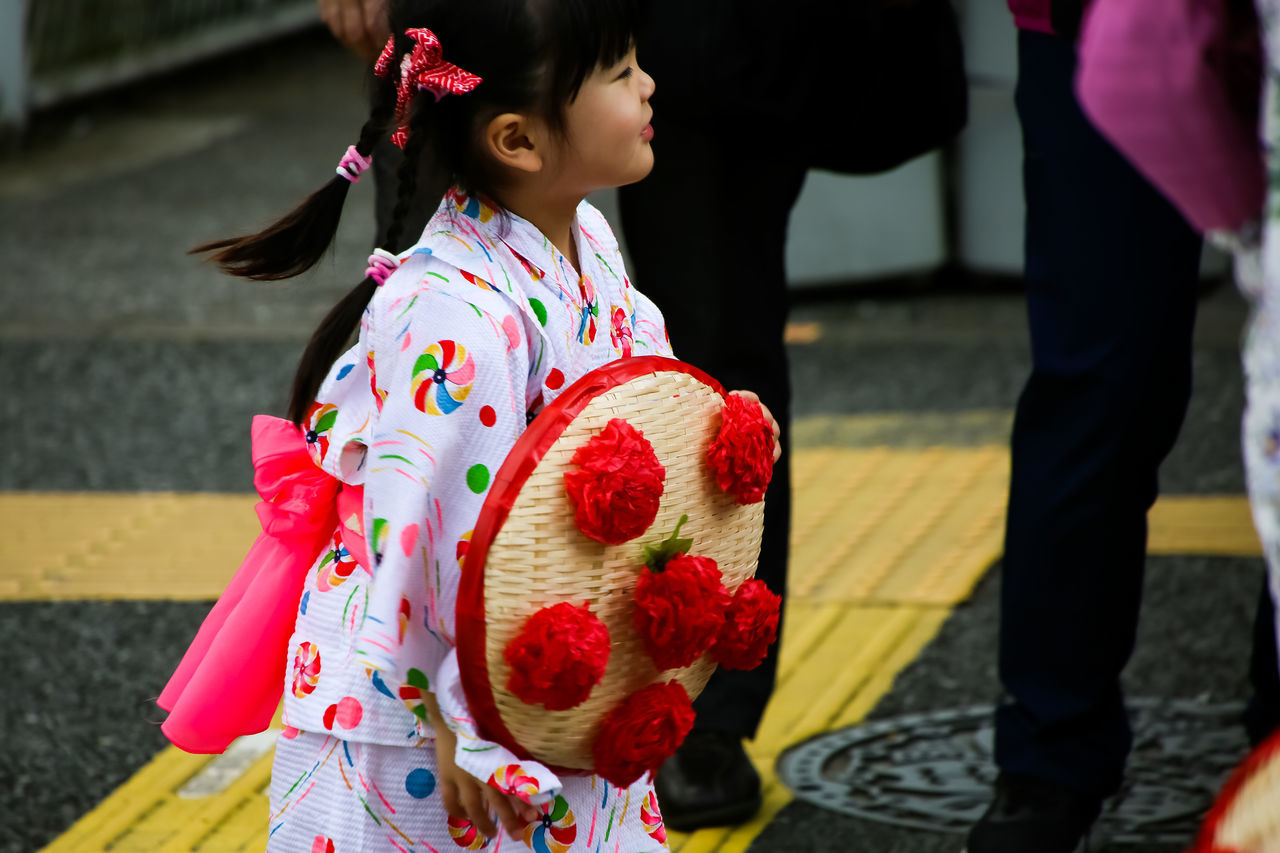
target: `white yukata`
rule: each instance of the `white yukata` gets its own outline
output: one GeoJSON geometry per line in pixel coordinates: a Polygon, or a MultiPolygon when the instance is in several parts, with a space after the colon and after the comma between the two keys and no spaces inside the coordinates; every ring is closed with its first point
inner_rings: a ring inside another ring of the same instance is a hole
{"type": "Polygon", "coordinates": [[[579,206],[574,232],[582,275],[533,225],[455,190],[446,196],[421,238],[370,302],[356,343],[332,368],[303,429],[317,464],[347,485],[363,487],[363,513],[346,509],[332,542],[307,578],[292,639],[285,687],[284,732],[278,742],[271,786],[268,850],[337,853],[373,851],[532,850],[550,853],[644,853],[666,849],[666,835],[648,777],[622,790],[597,777],[561,777],[476,735],[460,686],[454,642],[456,592],[470,537],[493,476],[533,415],[587,371],[630,355],[671,355],[661,314],[627,279],[616,240],[601,214],[585,201],[579,206]],[[430,690],[458,739],[457,764],[473,775],[525,796],[544,812],[518,842],[503,833],[489,842],[467,823],[447,818],[438,789],[433,734],[421,702],[430,690]]]}
{"type": "Polygon", "coordinates": [[[1268,185],[1263,219],[1234,233],[1210,232],[1207,238],[1235,254],[1236,280],[1252,307],[1243,338],[1242,354],[1246,391],[1246,403],[1242,429],[1242,447],[1252,515],[1267,560],[1270,591],[1276,606],[1276,638],[1280,647],[1280,0],[1255,0],[1263,42],[1263,79],[1259,134],[1264,147],[1268,185]]]}

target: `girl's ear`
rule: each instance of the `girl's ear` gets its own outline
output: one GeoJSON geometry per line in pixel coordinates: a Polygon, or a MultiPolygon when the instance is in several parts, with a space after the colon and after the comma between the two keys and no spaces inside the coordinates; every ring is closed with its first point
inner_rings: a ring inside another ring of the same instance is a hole
{"type": "Polygon", "coordinates": [[[546,137],[539,126],[527,116],[515,113],[503,113],[493,118],[486,126],[483,139],[486,152],[501,165],[514,170],[530,173],[540,172],[544,165],[543,153],[537,143],[546,137]]]}

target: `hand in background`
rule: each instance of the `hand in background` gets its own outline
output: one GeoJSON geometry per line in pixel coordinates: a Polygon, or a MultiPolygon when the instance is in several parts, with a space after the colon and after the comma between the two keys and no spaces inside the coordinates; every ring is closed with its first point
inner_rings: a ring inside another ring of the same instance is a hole
{"type": "Polygon", "coordinates": [[[379,54],[389,35],[389,27],[386,17],[386,0],[317,0],[320,16],[327,27],[342,44],[371,63],[379,54]]]}

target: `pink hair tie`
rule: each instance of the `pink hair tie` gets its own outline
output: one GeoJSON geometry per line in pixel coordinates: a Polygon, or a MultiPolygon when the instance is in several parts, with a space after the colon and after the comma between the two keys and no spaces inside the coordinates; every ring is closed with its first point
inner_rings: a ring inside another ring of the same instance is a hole
{"type": "Polygon", "coordinates": [[[369,265],[365,272],[365,276],[374,280],[379,288],[383,285],[388,277],[399,267],[400,261],[396,256],[378,247],[368,258],[369,265]]]}
{"type": "Polygon", "coordinates": [[[336,169],[336,173],[352,183],[358,182],[359,176],[371,166],[373,158],[362,156],[353,144],[347,150],[336,169]]]}

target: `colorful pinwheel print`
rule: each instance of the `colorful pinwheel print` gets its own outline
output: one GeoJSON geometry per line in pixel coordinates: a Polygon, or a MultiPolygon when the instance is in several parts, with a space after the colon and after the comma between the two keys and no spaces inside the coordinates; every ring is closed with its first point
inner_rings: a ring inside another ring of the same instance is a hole
{"type": "Polygon", "coordinates": [[[295,697],[302,698],[312,693],[316,688],[321,670],[321,662],[319,650],[315,644],[308,642],[302,642],[295,650],[292,668],[292,691],[295,697]]]}
{"type": "Polygon", "coordinates": [[[407,673],[405,682],[399,686],[399,696],[409,710],[418,718],[424,722],[428,720],[426,701],[430,691],[430,685],[428,677],[420,670],[416,668],[410,668],[407,673]]]}
{"type": "Polygon", "coordinates": [[[667,835],[655,793],[650,790],[641,805],[641,821],[646,833],[656,841],[665,844],[667,835]]]}
{"type": "Polygon", "coordinates": [[[528,824],[524,832],[524,843],[536,853],[568,853],[577,837],[575,818],[564,797],[557,795],[552,802],[542,805],[540,818],[528,824]]]}
{"type": "Polygon", "coordinates": [[[451,340],[443,340],[429,346],[417,360],[414,367],[411,388],[415,405],[421,411],[430,415],[448,415],[459,409],[471,391],[476,372],[474,361],[463,346],[451,340]]]}
{"type": "Polygon", "coordinates": [[[579,283],[580,293],[582,302],[579,308],[580,313],[577,334],[578,342],[589,345],[595,341],[597,326],[596,319],[600,313],[595,289],[589,277],[581,276],[579,283]]]}
{"type": "Polygon", "coordinates": [[[536,778],[527,774],[519,764],[512,764],[499,767],[490,777],[487,784],[505,793],[520,796],[526,800],[539,792],[540,787],[536,778]]]}
{"type": "Polygon", "coordinates": [[[335,533],[331,546],[325,553],[317,567],[317,589],[321,592],[326,592],[344,583],[359,565],[344,544],[340,527],[335,533]]]}
{"type": "Polygon", "coordinates": [[[469,196],[455,189],[450,192],[457,210],[469,218],[477,219],[482,223],[487,223],[493,218],[495,211],[493,207],[485,203],[475,196],[469,196]]]}
{"type": "Polygon", "coordinates": [[[331,404],[323,404],[318,402],[312,404],[305,421],[305,437],[308,449],[316,462],[320,463],[328,453],[329,445],[329,434],[336,422],[338,411],[337,407],[331,404]]]}
{"type": "Polygon", "coordinates": [[[633,347],[633,332],[627,312],[620,306],[614,306],[611,313],[611,342],[615,349],[619,351],[623,357],[631,357],[633,347]]]}
{"type": "Polygon", "coordinates": [[[468,820],[450,815],[447,819],[448,830],[453,841],[457,846],[467,850],[478,850],[487,847],[488,839],[468,820]]]}

